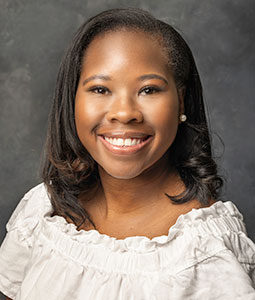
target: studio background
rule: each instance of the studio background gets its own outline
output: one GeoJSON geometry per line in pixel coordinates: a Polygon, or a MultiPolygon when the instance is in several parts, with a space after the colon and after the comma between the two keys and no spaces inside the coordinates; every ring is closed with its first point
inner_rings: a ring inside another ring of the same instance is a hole
{"type": "Polygon", "coordinates": [[[204,89],[204,95],[213,134],[213,146],[221,174],[228,178],[223,192],[224,199],[233,201],[244,216],[249,237],[255,241],[255,163],[254,159],[255,147],[255,129],[254,125],[255,109],[255,74],[255,40],[253,34],[255,26],[254,0],[216,0],[212,1],[184,0],[157,1],[151,0],[132,1],[96,0],[91,1],[79,0],[51,0],[0,0],[0,133],[1,143],[0,154],[1,158],[0,189],[0,244],[6,232],[5,226],[12,212],[26,191],[42,181],[38,176],[39,163],[46,132],[48,115],[59,65],[63,54],[77,28],[88,18],[106,9],[120,7],[139,7],[149,11],[156,17],[174,26],[188,42],[194,54],[204,89]],[[217,134],[221,137],[225,145],[224,149],[217,134]]]}

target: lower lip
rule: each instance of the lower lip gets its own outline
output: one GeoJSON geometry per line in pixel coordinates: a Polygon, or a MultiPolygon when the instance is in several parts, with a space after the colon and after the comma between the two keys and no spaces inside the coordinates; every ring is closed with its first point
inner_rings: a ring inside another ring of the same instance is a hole
{"type": "Polygon", "coordinates": [[[107,149],[111,152],[115,154],[124,155],[134,154],[141,150],[142,149],[147,145],[150,143],[153,138],[153,136],[151,136],[145,140],[140,143],[136,145],[130,146],[121,146],[113,145],[107,141],[105,140],[103,136],[98,136],[101,141],[106,148],[107,149]]]}

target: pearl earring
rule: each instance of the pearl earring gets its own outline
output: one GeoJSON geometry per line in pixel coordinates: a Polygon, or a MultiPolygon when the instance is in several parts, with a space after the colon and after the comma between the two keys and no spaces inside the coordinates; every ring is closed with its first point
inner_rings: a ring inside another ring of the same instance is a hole
{"type": "Polygon", "coordinates": [[[179,118],[181,122],[185,122],[187,119],[186,115],[185,114],[181,114],[179,118]]]}

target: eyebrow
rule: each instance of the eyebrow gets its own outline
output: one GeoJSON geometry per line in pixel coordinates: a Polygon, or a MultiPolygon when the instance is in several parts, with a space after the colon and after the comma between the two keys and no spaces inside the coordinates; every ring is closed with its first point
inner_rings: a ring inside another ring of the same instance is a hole
{"type": "Polygon", "coordinates": [[[90,81],[94,80],[95,79],[100,79],[108,81],[111,80],[111,77],[104,75],[98,74],[100,75],[95,75],[91,76],[84,80],[82,84],[83,86],[90,81]]]}
{"type": "MultiPolygon", "coordinates": [[[[155,74],[146,74],[139,77],[138,76],[138,80],[143,81],[149,79],[157,79],[161,80],[166,84],[168,85],[168,81],[163,77],[159,75],[155,74]]],[[[94,80],[95,79],[99,79],[107,81],[112,80],[110,76],[105,75],[101,74],[97,74],[99,75],[95,75],[91,76],[84,80],[82,84],[83,86],[90,81],[94,80]]]]}
{"type": "Polygon", "coordinates": [[[143,75],[137,78],[141,81],[143,81],[149,79],[159,79],[163,81],[167,84],[168,84],[168,81],[163,77],[159,75],[155,74],[147,74],[143,75]]]}

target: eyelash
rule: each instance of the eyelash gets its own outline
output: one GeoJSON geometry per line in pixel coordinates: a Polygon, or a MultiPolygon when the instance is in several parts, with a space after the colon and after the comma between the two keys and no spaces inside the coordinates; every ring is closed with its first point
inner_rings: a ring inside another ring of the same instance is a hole
{"type": "MultiPolygon", "coordinates": [[[[147,90],[148,91],[149,89],[149,93],[146,93],[146,95],[150,95],[161,91],[161,89],[155,86],[147,86],[145,87],[139,91],[139,95],[140,94],[145,91],[147,90]]],[[[94,86],[96,87],[92,87],[88,90],[91,92],[98,94],[104,94],[105,92],[109,92],[110,94],[110,91],[106,88],[102,86],[94,86]],[[103,93],[101,92],[99,92],[99,90],[103,91],[103,93]]]]}
{"type": "Polygon", "coordinates": [[[104,91],[105,93],[107,91],[108,92],[110,91],[106,88],[102,86],[94,86],[96,87],[92,87],[88,90],[91,92],[98,94],[103,94],[97,91],[100,90],[100,89],[104,91]]]}
{"type": "Polygon", "coordinates": [[[150,95],[161,91],[161,89],[155,86],[148,86],[144,87],[141,91],[138,92],[141,93],[144,91],[148,90],[151,92],[147,93],[146,94],[146,95],[150,95]]]}

